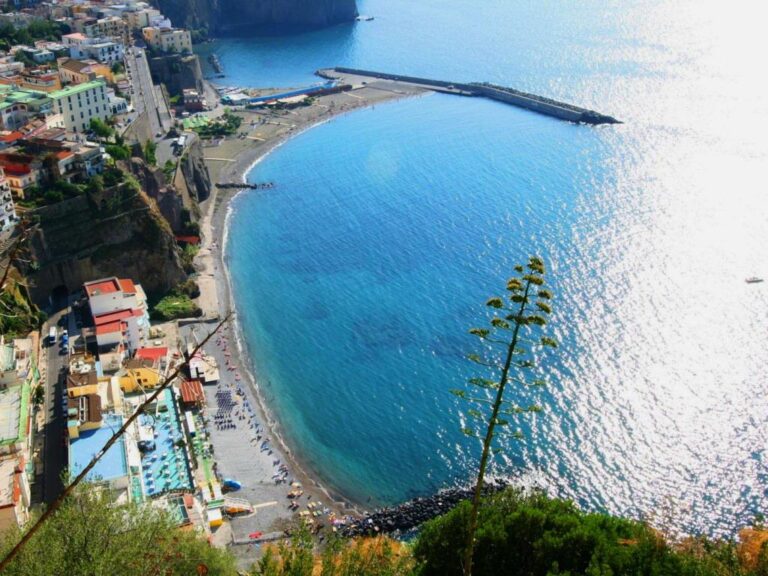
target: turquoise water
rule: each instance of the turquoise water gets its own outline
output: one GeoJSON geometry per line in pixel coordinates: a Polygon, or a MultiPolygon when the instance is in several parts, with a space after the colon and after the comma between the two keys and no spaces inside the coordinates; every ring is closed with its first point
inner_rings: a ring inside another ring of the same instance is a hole
{"type": "Polygon", "coordinates": [[[527,439],[508,446],[495,472],[540,485],[590,508],[648,518],[671,529],[729,533],[766,505],[768,397],[766,330],[768,299],[765,285],[746,285],[744,277],[768,274],[767,203],[762,185],[768,152],[768,101],[753,73],[766,46],[756,16],[687,2],[569,3],[368,1],[360,9],[377,20],[296,37],[220,41],[216,46],[231,84],[304,85],[316,67],[339,64],[457,79],[490,80],[569,99],[626,120],[623,126],[594,128],[574,126],[484,100],[431,95],[349,114],[302,134],[269,155],[248,178],[278,183],[274,190],[244,193],[234,201],[227,256],[246,342],[270,403],[287,432],[289,442],[334,489],[360,502],[391,503],[468,479],[480,447],[457,432],[467,408],[447,392],[473,373],[463,356],[474,347],[465,330],[481,321],[486,298],[500,291],[514,264],[537,252],[547,260],[556,298],[551,330],[562,343],[558,353],[541,358],[551,384],[539,397],[545,413],[521,423],[527,439]]]}

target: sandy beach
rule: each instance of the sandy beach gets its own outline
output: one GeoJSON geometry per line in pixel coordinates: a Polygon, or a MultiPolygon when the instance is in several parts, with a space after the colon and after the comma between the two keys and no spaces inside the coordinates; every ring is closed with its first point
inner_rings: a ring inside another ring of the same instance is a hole
{"type": "MultiPolygon", "coordinates": [[[[302,463],[300,458],[290,450],[284,430],[270,412],[257,371],[244,348],[236,315],[206,347],[206,352],[216,358],[221,371],[221,390],[231,391],[244,418],[235,418],[232,429],[209,428],[218,470],[222,476],[236,478],[244,484],[238,496],[248,499],[257,509],[254,514],[231,521],[231,532],[226,528],[217,532],[215,542],[220,545],[231,545],[245,567],[259,556],[259,545],[250,543],[249,535],[260,531],[265,539],[278,538],[309,502],[324,512],[315,519],[327,527],[329,513],[339,517],[364,511],[361,507],[326,489],[302,463]],[[300,482],[304,491],[298,510],[289,510],[291,482],[300,482]],[[285,480],[276,484],[276,478],[285,480]]],[[[252,167],[272,150],[296,134],[341,115],[379,103],[426,93],[424,89],[386,81],[356,85],[352,91],[316,98],[312,105],[289,111],[262,112],[241,110],[235,112],[244,119],[239,131],[248,137],[228,137],[214,147],[203,143],[205,160],[213,183],[243,182],[252,167]]],[[[199,339],[216,326],[215,321],[234,310],[224,258],[229,204],[240,190],[214,187],[211,196],[201,204],[201,248],[195,260],[201,294],[197,301],[204,313],[202,321],[180,326],[181,336],[190,336],[193,330],[199,339]]],[[[216,388],[206,390],[209,414],[216,413],[217,407],[216,388]]],[[[273,193],[280,193],[278,180],[273,193]]]]}

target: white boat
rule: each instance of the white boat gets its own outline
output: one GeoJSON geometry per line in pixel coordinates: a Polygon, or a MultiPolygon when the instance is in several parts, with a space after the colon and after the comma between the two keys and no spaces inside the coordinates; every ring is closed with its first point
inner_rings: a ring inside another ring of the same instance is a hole
{"type": "Polygon", "coordinates": [[[764,281],[763,278],[755,277],[749,277],[745,279],[745,283],[752,284],[761,283],[764,281]]]}

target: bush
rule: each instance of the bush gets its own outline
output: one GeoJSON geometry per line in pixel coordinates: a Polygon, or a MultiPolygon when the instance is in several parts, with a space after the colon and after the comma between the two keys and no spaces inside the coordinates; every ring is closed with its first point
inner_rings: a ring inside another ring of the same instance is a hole
{"type": "Polygon", "coordinates": [[[187,244],[183,249],[181,257],[182,265],[185,270],[189,273],[194,272],[194,268],[193,263],[195,258],[199,251],[199,245],[187,244]]]}
{"type": "Polygon", "coordinates": [[[202,317],[202,311],[192,299],[189,295],[185,293],[177,287],[159,301],[153,308],[151,312],[152,320],[167,321],[181,318],[202,317]]]}
{"type": "Polygon", "coordinates": [[[107,123],[97,118],[92,118],[90,122],[90,129],[99,137],[103,139],[107,139],[111,137],[114,131],[107,123]]]}
{"type": "Polygon", "coordinates": [[[125,178],[125,174],[119,169],[115,167],[107,167],[102,175],[103,185],[110,188],[119,184],[123,182],[125,178]]]}
{"type": "Polygon", "coordinates": [[[231,135],[236,133],[242,122],[242,118],[226,110],[221,118],[201,127],[194,128],[201,138],[206,139],[231,135]]]}
{"type": "Polygon", "coordinates": [[[128,160],[131,156],[131,152],[130,148],[126,145],[112,144],[105,147],[107,153],[115,160],[128,160]]]}
{"type": "Polygon", "coordinates": [[[415,576],[413,560],[407,548],[398,542],[385,537],[358,539],[350,541],[333,540],[322,555],[313,554],[313,543],[306,527],[302,527],[293,536],[289,543],[283,543],[277,546],[268,546],[259,562],[252,569],[252,576],[313,576],[317,574],[325,576],[415,576]]]}
{"type": "Polygon", "coordinates": [[[144,144],[143,151],[144,158],[149,165],[154,166],[157,164],[156,150],[157,146],[153,141],[149,140],[144,144]]]}
{"type": "MultiPolygon", "coordinates": [[[[150,574],[184,575],[205,573],[211,575],[236,576],[237,571],[233,554],[214,547],[195,531],[178,530],[176,522],[169,513],[150,505],[118,504],[111,501],[112,491],[82,485],[64,501],[62,507],[38,531],[4,572],[3,576],[32,576],[60,574],[127,576],[150,574]]],[[[4,556],[21,536],[17,529],[0,535],[0,555],[4,556]]]]}
{"type": "MultiPolygon", "coordinates": [[[[474,575],[538,576],[575,574],[598,575],[608,574],[706,576],[743,573],[733,570],[735,557],[730,543],[710,543],[709,550],[697,555],[673,549],[652,529],[645,524],[604,514],[581,512],[572,502],[548,498],[542,493],[527,494],[511,489],[484,500],[480,510],[474,561],[474,575]]],[[[464,502],[451,512],[425,524],[414,548],[414,555],[421,567],[420,576],[462,576],[461,564],[470,506],[464,502]]]]}

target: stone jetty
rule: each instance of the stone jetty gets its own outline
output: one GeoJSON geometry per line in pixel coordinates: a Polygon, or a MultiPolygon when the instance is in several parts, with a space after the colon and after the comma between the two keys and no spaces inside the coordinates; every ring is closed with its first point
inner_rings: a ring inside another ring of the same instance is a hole
{"type": "Polygon", "coordinates": [[[224,182],[222,183],[217,183],[216,186],[221,189],[248,189],[252,190],[267,189],[274,188],[274,182],[258,183],[248,183],[224,182]]]}
{"type": "MultiPolygon", "coordinates": [[[[419,526],[425,522],[448,512],[461,502],[472,498],[474,488],[453,488],[443,490],[432,496],[423,498],[417,498],[393,507],[379,509],[368,515],[340,529],[341,536],[349,537],[361,536],[399,532],[407,532],[419,526]]],[[[483,491],[484,495],[490,495],[508,487],[509,483],[499,480],[484,485],[483,491]]]]}
{"type": "Polygon", "coordinates": [[[353,77],[364,84],[370,79],[391,81],[401,84],[408,84],[443,93],[462,96],[477,97],[484,97],[555,118],[580,124],[621,124],[616,118],[598,112],[549,98],[506,87],[485,83],[467,83],[453,82],[342,67],[335,68],[318,70],[316,74],[320,77],[354,83],[353,77]]]}

